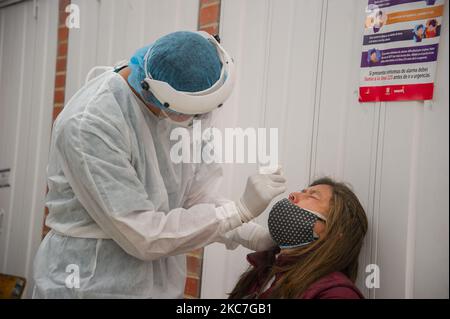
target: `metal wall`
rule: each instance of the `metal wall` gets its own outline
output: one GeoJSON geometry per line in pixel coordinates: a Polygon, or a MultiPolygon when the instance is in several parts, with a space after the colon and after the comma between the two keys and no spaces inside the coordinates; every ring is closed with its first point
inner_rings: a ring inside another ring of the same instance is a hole
{"type": "MultiPolygon", "coordinates": [[[[448,81],[448,6],[446,5],[440,45],[434,102],[358,103],[359,69],[366,1],[356,0],[264,0],[222,0],[221,33],[224,46],[231,51],[238,65],[238,83],[232,98],[222,111],[224,127],[279,127],[280,160],[288,180],[288,189],[292,191],[301,188],[315,177],[326,175],[351,183],[366,210],[370,225],[361,257],[358,285],[366,296],[372,298],[448,298],[448,248],[449,175],[448,132],[449,124],[448,81]],[[365,266],[373,263],[380,267],[380,289],[365,288],[365,266]]],[[[233,288],[238,277],[248,266],[245,260],[247,250],[225,251],[221,245],[215,244],[206,249],[202,293],[203,298],[224,297],[233,288]]],[[[243,190],[247,175],[257,172],[254,165],[228,166],[222,191],[223,195],[238,199],[243,190]]],[[[267,211],[258,221],[264,225],[267,218],[267,211]]]]}
{"type": "MultiPolygon", "coordinates": [[[[0,272],[23,276],[28,280],[26,296],[30,296],[32,285],[32,268],[34,256],[41,239],[46,187],[46,174],[52,118],[55,73],[58,19],[58,2],[53,0],[25,1],[0,9],[0,170],[10,169],[10,187],[0,187],[0,272]]],[[[89,69],[97,65],[110,65],[120,60],[129,58],[135,50],[153,41],[162,35],[177,30],[197,30],[199,0],[173,0],[167,1],[149,0],[81,0],[71,2],[80,8],[80,29],[70,29],[66,86],[66,101],[82,85],[89,69]]]]}
{"type": "Polygon", "coordinates": [[[27,277],[27,296],[32,290],[32,263],[41,238],[46,188],[46,181],[45,177],[52,119],[53,99],[53,91],[55,75],[56,37],[58,18],[58,9],[53,0],[40,0],[35,2],[27,1],[0,9],[0,169],[11,169],[9,182],[11,186],[0,188],[0,209],[4,214],[0,227],[0,272],[27,277]]]}
{"type": "Polygon", "coordinates": [[[66,103],[84,83],[86,75],[92,67],[100,65],[112,65],[119,61],[130,58],[137,49],[149,44],[164,34],[180,30],[197,30],[199,0],[103,0],[75,0],[71,3],[78,5],[80,12],[80,29],[70,29],[66,87],[66,103]]]}

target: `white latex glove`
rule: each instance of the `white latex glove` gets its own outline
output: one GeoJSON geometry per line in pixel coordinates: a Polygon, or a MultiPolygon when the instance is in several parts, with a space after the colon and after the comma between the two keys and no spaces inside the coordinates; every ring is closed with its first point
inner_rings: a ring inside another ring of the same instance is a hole
{"type": "Polygon", "coordinates": [[[273,198],[286,191],[286,187],[285,185],[286,179],[280,174],[280,170],[279,170],[273,174],[259,174],[253,175],[248,178],[244,193],[240,199],[236,204],[242,222],[248,222],[261,214],[267,207],[273,198]]]}
{"type": "Polygon", "coordinates": [[[256,251],[262,251],[267,250],[276,246],[276,244],[273,240],[268,230],[262,226],[258,224],[253,222],[249,222],[233,230],[226,234],[229,239],[251,250],[256,251]]]}

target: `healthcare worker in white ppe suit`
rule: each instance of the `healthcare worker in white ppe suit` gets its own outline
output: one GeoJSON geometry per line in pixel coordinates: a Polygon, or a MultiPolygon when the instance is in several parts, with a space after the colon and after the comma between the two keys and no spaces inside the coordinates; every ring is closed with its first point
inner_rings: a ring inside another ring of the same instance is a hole
{"type": "Polygon", "coordinates": [[[211,112],[223,104],[232,91],[234,76],[234,62],[215,38],[203,32],[188,32],[180,31],[163,36],[152,44],[137,51],[126,65],[105,72],[89,81],[72,97],[54,123],[48,172],[48,187],[47,204],[49,211],[46,223],[51,229],[39,247],[34,264],[34,298],[182,298],[185,284],[185,253],[215,242],[223,242],[230,250],[240,245],[255,250],[267,249],[274,244],[265,228],[250,221],[263,212],[273,198],[285,191],[285,180],[279,173],[249,176],[243,194],[236,202],[217,198],[210,193],[222,174],[220,165],[212,163],[173,163],[169,152],[175,141],[170,141],[170,131],[179,126],[191,127],[192,119],[207,120],[211,112]]]}

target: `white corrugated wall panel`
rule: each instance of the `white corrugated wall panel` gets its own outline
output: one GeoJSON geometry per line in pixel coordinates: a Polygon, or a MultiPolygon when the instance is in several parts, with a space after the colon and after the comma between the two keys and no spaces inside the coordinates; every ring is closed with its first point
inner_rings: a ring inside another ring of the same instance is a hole
{"type": "Polygon", "coordinates": [[[110,66],[119,61],[130,58],[137,49],[149,44],[164,34],[180,30],[197,30],[199,0],[95,0],[75,0],[71,2],[80,8],[80,29],[70,28],[65,101],[67,102],[84,83],[86,75],[92,67],[101,65],[110,66]]]}
{"type": "MultiPolygon", "coordinates": [[[[316,115],[314,119],[312,163],[310,174],[312,178],[326,175],[348,182],[353,188],[366,211],[370,224],[373,217],[373,186],[375,175],[375,161],[373,157],[376,153],[377,141],[377,106],[373,103],[359,104],[357,92],[359,76],[359,65],[363,28],[365,1],[324,1],[324,28],[322,29],[323,45],[320,53],[322,57],[318,81],[318,95],[315,107],[316,115]]],[[[371,259],[370,250],[371,229],[369,229],[364,249],[360,257],[361,265],[358,286],[367,297],[369,292],[364,286],[364,275],[365,265],[369,264],[371,259]]]]}
{"type": "MultiPolygon", "coordinates": [[[[298,189],[308,182],[311,147],[312,121],[314,110],[319,44],[320,40],[314,32],[305,32],[305,24],[317,31],[321,26],[322,3],[318,1],[301,2],[297,0],[271,1],[247,0],[222,0],[221,27],[220,34],[225,47],[235,59],[238,72],[235,90],[230,99],[219,112],[218,127],[265,128],[278,128],[279,140],[279,159],[287,176],[289,190],[298,189]]],[[[226,251],[222,244],[214,244],[206,248],[202,284],[202,298],[223,298],[233,287],[238,277],[247,267],[245,256],[249,251],[241,247],[233,251],[226,251]]],[[[222,191],[222,195],[237,200],[244,189],[247,176],[257,172],[257,164],[226,164],[222,191]]],[[[265,224],[268,216],[267,211],[258,218],[260,224],[265,224]]]]}
{"type": "MultiPolygon", "coordinates": [[[[368,298],[448,298],[448,212],[449,208],[448,155],[448,6],[446,5],[440,48],[434,102],[358,103],[359,68],[366,1],[355,0],[289,1],[248,1],[222,0],[221,33],[224,45],[235,56],[238,68],[238,83],[232,97],[222,111],[224,127],[242,126],[279,127],[280,159],[285,168],[289,190],[295,190],[317,176],[328,175],[351,183],[366,210],[370,225],[361,257],[358,285],[368,298]],[[381,272],[379,289],[366,289],[365,284],[365,266],[372,263],[378,264],[381,272]]],[[[227,252],[218,244],[206,248],[202,297],[225,297],[247,265],[245,259],[246,249],[227,252]]],[[[254,171],[254,166],[248,164],[229,168],[222,194],[237,199],[243,190],[246,177],[254,171]]],[[[264,225],[268,212],[258,220],[264,225]]]]}
{"type": "Polygon", "coordinates": [[[446,5],[442,32],[439,49],[438,65],[436,76],[434,101],[422,110],[414,110],[420,120],[418,131],[418,143],[421,147],[416,151],[417,171],[414,194],[416,198],[414,205],[415,211],[412,216],[414,220],[411,224],[411,229],[414,233],[414,242],[410,244],[413,251],[407,262],[413,262],[410,277],[414,298],[449,298],[449,177],[449,92],[448,88],[449,82],[449,10],[447,1],[446,5]]]}
{"type": "Polygon", "coordinates": [[[32,289],[32,263],[41,238],[46,187],[45,177],[49,146],[53,105],[53,93],[55,74],[56,44],[58,17],[58,9],[53,0],[38,0],[36,9],[32,0],[24,2],[0,9],[0,116],[1,126],[0,147],[0,169],[11,168],[10,187],[0,189],[0,208],[5,211],[0,237],[0,272],[27,277],[27,297],[32,289]]]}

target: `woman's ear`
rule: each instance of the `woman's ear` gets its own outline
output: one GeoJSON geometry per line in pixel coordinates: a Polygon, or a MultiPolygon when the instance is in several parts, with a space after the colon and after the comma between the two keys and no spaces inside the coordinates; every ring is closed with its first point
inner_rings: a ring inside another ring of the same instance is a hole
{"type": "Polygon", "coordinates": [[[319,220],[317,221],[316,221],[314,225],[313,230],[319,237],[320,238],[322,238],[325,232],[326,226],[324,222],[319,220]]]}

